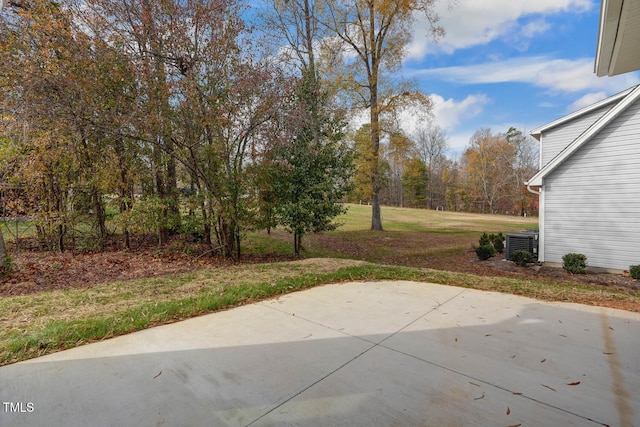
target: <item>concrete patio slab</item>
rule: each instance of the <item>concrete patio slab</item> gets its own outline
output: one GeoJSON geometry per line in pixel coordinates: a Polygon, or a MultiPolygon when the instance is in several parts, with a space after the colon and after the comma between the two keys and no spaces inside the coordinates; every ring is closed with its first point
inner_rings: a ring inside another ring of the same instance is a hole
{"type": "Polygon", "coordinates": [[[384,425],[414,426],[419,425],[601,425],[640,426],[640,314],[571,304],[544,303],[522,297],[430,284],[406,282],[376,282],[328,285],[274,299],[147,330],[0,368],[0,426],[169,426],[384,425]]]}

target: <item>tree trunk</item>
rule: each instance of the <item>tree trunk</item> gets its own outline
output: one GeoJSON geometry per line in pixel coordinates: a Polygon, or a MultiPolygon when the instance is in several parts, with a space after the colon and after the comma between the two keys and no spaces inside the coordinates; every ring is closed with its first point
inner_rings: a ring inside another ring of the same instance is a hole
{"type": "MultiPolygon", "coordinates": [[[[171,154],[167,163],[167,178],[166,187],[169,199],[169,210],[168,215],[172,218],[170,230],[174,234],[180,227],[180,204],[178,187],[177,170],[176,160],[173,154],[171,154]]],[[[174,144],[171,138],[167,137],[165,142],[167,146],[166,147],[167,152],[172,153],[174,152],[174,144]]]]}
{"type": "MultiPolygon", "coordinates": [[[[372,195],[371,199],[372,205],[372,215],[371,230],[378,231],[383,231],[379,195],[381,189],[380,180],[380,163],[379,159],[380,143],[379,112],[378,89],[378,79],[379,59],[374,51],[371,51],[371,65],[369,79],[370,103],[371,136],[372,154],[372,160],[373,164],[371,180],[372,184],[372,195]]],[[[375,20],[375,7],[374,2],[370,2],[369,7],[370,28],[369,29],[369,46],[373,47],[377,45],[376,39],[375,20]]]]}
{"type": "Polygon", "coordinates": [[[299,256],[301,251],[302,241],[302,237],[303,237],[301,233],[295,232],[294,235],[294,249],[295,255],[299,256]]]}
{"type": "Polygon", "coordinates": [[[379,120],[377,101],[377,88],[372,86],[371,91],[371,100],[372,104],[370,113],[371,121],[372,166],[371,182],[372,188],[371,202],[372,204],[372,215],[371,230],[378,231],[383,231],[381,216],[381,210],[379,198],[379,194],[381,189],[380,180],[380,168],[379,153],[380,143],[379,120]]]}
{"type": "MultiPolygon", "coordinates": [[[[129,204],[127,203],[127,199],[129,196],[125,183],[126,179],[126,174],[124,170],[125,169],[121,169],[121,177],[123,182],[122,185],[120,198],[119,209],[121,215],[129,211],[129,204]]],[[[123,231],[125,248],[129,251],[131,248],[129,227],[125,221],[123,231]]],[[[133,201],[133,197],[131,194],[131,198],[133,201]]]]}
{"type": "Polygon", "coordinates": [[[100,245],[104,246],[106,239],[107,235],[106,224],[106,216],[104,204],[99,190],[96,186],[92,186],[91,191],[95,213],[97,223],[99,232],[100,240],[101,240],[100,245]]]}
{"type": "Polygon", "coordinates": [[[200,207],[203,220],[203,231],[202,229],[205,244],[213,250],[213,246],[211,238],[211,233],[212,233],[209,216],[207,211],[206,202],[203,200],[200,207]]]}
{"type": "Polygon", "coordinates": [[[154,19],[152,4],[151,0],[142,0],[143,14],[143,25],[145,29],[145,38],[148,43],[153,56],[150,71],[149,89],[155,116],[157,122],[152,130],[155,141],[152,157],[155,169],[157,195],[166,207],[161,210],[161,224],[158,230],[158,242],[161,247],[167,244],[171,230],[169,223],[170,216],[178,209],[174,191],[176,178],[175,167],[175,159],[165,159],[165,153],[172,153],[167,115],[170,108],[169,103],[169,96],[167,90],[167,79],[160,39],[154,19]]]}
{"type": "MultiPolygon", "coordinates": [[[[166,192],[166,187],[164,181],[164,175],[161,170],[162,165],[161,158],[160,149],[156,146],[154,149],[156,165],[156,189],[157,195],[161,202],[165,204],[167,195],[166,192]]],[[[161,223],[158,229],[158,246],[164,246],[168,243],[169,235],[169,230],[166,225],[168,214],[168,209],[165,207],[161,209],[161,223]]]]}
{"type": "Polygon", "coordinates": [[[3,235],[0,229],[0,276],[8,276],[11,272],[11,268],[10,259],[7,251],[3,235]]]}

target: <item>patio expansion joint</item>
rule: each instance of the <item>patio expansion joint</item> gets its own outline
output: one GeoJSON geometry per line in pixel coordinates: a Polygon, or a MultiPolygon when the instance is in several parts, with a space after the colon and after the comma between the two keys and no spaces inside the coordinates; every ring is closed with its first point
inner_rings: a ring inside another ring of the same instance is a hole
{"type": "Polygon", "coordinates": [[[524,394],[520,394],[516,391],[482,378],[477,377],[426,359],[414,355],[385,345],[381,345],[379,346],[391,351],[419,361],[463,377],[476,383],[481,383],[489,387],[504,391],[539,404],[571,415],[598,425],[609,427],[609,424],[605,423],[559,407],[547,402],[528,396],[524,394]]]}
{"type": "MultiPolygon", "coordinates": [[[[455,299],[465,292],[464,289],[459,292],[445,301],[436,305],[425,312],[419,315],[399,329],[377,342],[375,342],[359,336],[346,333],[345,332],[304,317],[296,316],[299,319],[337,332],[346,336],[361,340],[371,344],[371,345],[358,354],[339,366],[282,401],[249,423],[245,425],[247,427],[252,425],[270,414],[290,401],[338,372],[375,348],[379,347],[397,351],[381,344],[401,332],[429,314],[437,310],[451,301],[455,299]]],[[[291,315],[291,313],[281,310],[276,307],[269,306],[269,308],[285,314],[291,315]]]]}
{"type": "Polygon", "coordinates": [[[477,383],[481,383],[487,386],[519,396],[541,405],[566,413],[594,424],[608,427],[609,425],[605,423],[571,411],[562,408],[547,402],[523,394],[519,394],[516,390],[512,390],[506,387],[486,379],[480,378],[429,360],[384,344],[383,343],[392,337],[424,317],[433,312],[438,310],[464,293],[465,289],[443,303],[434,308],[391,335],[382,340],[378,343],[366,351],[368,351],[375,347],[380,347],[385,349],[405,356],[444,370],[456,375],[460,376],[477,383]]]}

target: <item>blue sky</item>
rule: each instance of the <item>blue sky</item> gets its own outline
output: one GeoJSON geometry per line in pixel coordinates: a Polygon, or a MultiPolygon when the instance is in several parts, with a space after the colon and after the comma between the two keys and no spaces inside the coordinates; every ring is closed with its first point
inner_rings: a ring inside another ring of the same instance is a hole
{"type": "Polygon", "coordinates": [[[437,7],[447,35],[436,44],[425,37],[426,25],[419,17],[414,26],[414,38],[408,50],[402,71],[405,77],[416,80],[421,90],[431,96],[434,103],[434,121],[444,129],[449,137],[450,155],[458,155],[463,151],[473,133],[480,128],[490,128],[494,132],[505,132],[511,126],[528,131],[640,83],[640,72],[629,73],[614,77],[596,77],[593,70],[598,33],[600,2],[594,0],[458,0],[453,8],[447,8],[447,0],[441,0],[437,7]]]}

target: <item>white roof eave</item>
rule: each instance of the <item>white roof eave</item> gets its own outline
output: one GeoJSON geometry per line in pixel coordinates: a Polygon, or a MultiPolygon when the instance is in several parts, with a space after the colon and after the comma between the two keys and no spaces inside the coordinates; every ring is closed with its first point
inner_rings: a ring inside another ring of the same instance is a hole
{"type": "Polygon", "coordinates": [[[640,56],[637,51],[640,43],[640,0],[602,0],[601,5],[599,30],[594,68],[596,75],[600,77],[617,75],[638,70],[640,69],[640,56]]]}
{"type": "Polygon", "coordinates": [[[612,108],[582,134],[550,161],[535,175],[525,184],[529,187],[539,187],[543,185],[543,179],[553,171],[577,150],[599,132],[632,104],[640,97],[640,84],[623,92],[625,96],[619,103],[612,108]]]}

